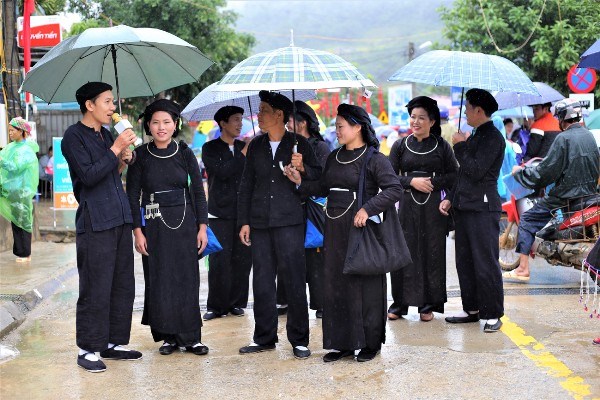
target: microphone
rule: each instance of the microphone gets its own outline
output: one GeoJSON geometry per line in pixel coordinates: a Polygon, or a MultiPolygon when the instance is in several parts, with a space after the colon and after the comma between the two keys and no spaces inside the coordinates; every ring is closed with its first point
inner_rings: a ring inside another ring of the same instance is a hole
{"type": "Polygon", "coordinates": [[[118,134],[124,133],[123,132],[128,129],[132,129],[133,127],[129,121],[125,119],[121,119],[123,118],[116,112],[112,114],[112,119],[115,124],[114,127],[118,134]]]}

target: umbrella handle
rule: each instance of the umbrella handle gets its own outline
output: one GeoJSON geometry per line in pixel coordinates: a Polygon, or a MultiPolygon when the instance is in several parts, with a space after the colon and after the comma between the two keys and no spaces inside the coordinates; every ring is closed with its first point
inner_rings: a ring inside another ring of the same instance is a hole
{"type": "Polygon", "coordinates": [[[118,101],[119,114],[122,114],[120,98],[119,84],[116,59],[117,58],[115,45],[111,43],[111,51],[113,62],[115,77],[116,88],[117,94],[117,103],[118,101]]]}

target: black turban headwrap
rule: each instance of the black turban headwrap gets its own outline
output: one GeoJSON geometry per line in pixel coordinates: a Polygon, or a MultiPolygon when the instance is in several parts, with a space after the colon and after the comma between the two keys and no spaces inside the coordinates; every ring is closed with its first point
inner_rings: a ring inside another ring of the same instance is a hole
{"type": "Polygon", "coordinates": [[[414,98],[406,105],[409,115],[411,114],[414,108],[423,108],[427,113],[430,119],[435,121],[434,125],[430,129],[430,133],[436,136],[441,136],[440,111],[437,104],[437,101],[429,97],[425,96],[419,96],[414,98]]]}
{"type": "Polygon", "coordinates": [[[82,86],[76,91],[75,95],[77,103],[82,107],[84,106],[86,101],[92,99],[96,97],[100,94],[106,91],[112,91],[112,85],[102,82],[88,82],[82,86]]]}
{"type": "Polygon", "coordinates": [[[482,108],[488,117],[498,110],[498,104],[496,100],[492,94],[486,90],[475,88],[476,89],[471,89],[466,92],[465,97],[470,104],[474,107],[478,106],[482,108]]]}
{"type": "Polygon", "coordinates": [[[169,113],[172,117],[175,123],[176,127],[173,137],[177,137],[181,127],[179,122],[181,109],[179,105],[173,101],[166,99],[160,99],[155,101],[146,107],[143,114],[139,116],[143,118],[143,126],[145,131],[147,135],[151,135],[149,127],[149,123],[152,118],[152,116],[155,112],[162,111],[169,113]]]}
{"type": "Polygon", "coordinates": [[[379,142],[376,137],[374,129],[371,124],[371,120],[367,112],[361,107],[343,103],[338,106],[337,112],[339,116],[341,116],[348,121],[361,125],[361,131],[363,139],[368,146],[373,146],[377,148],[379,147],[379,142]]]}
{"type": "Polygon", "coordinates": [[[228,105],[221,108],[214,114],[214,119],[217,124],[218,124],[222,121],[228,120],[229,117],[235,114],[242,114],[243,116],[244,110],[244,109],[240,107],[228,105]]]}
{"type": "Polygon", "coordinates": [[[320,133],[319,127],[319,123],[315,111],[310,106],[303,101],[296,100],[294,104],[295,106],[295,113],[301,118],[307,122],[307,129],[310,135],[315,138],[320,140],[324,140],[320,133]]]}
{"type": "Polygon", "coordinates": [[[291,113],[292,113],[293,105],[292,101],[288,98],[280,93],[263,90],[259,91],[259,97],[262,102],[265,102],[275,109],[282,110],[284,114],[284,124],[286,123],[291,113]]]}

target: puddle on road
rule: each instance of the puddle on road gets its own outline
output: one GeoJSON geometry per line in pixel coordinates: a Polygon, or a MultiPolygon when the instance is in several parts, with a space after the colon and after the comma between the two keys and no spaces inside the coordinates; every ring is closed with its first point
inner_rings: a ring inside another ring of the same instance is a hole
{"type": "Polygon", "coordinates": [[[11,346],[7,345],[0,345],[0,364],[11,360],[15,358],[19,355],[19,350],[11,346]]]}

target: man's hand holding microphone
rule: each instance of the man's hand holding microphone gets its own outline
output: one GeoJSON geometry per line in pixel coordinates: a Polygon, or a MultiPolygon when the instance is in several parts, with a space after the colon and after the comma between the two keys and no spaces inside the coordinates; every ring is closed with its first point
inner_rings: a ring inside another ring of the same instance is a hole
{"type": "Polygon", "coordinates": [[[115,140],[110,150],[122,161],[126,163],[130,163],[133,157],[133,153],[129,146],[134,144],[137,138],[132,126],[129,121],[122,119],[118,113],[113,113],[112,118],[115,123],[114,128],[119,135],[115,140]]]}

